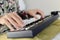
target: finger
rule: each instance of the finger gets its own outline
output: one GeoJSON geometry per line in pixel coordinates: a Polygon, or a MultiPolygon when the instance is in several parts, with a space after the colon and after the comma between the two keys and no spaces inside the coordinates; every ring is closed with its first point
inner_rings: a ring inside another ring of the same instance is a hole
{"type": "Polygon", "coordinates": [[[35,17],[34,18],[38,19],[37,15],[35,14],[31,16],[35,17]]]}
{"type": "Polygon", "coordinates": [[[9,24],[8,20],[4,19],[5,20],[4,24],[5,23],[10,30],[10,31],[14,31],[14,29],[10,23],[9,24]]]}
{"type": "Polygon", "coordinates": [[[11,15],[11,14],[7,16],[10,16],[12,18],[18,23],[19,27],[23,27],[23,25],[19,19],[13,14],[11,15]]]}
{"type": "Polygon", "coordinates": [[[15,22],[14,21],[10,16],[5,16],[6,19],[17,29],[19,29],[18,24],[15,22]]]}
{"type": "Polygon", "coordinates": [[[27,13],[37,19],[39,17],[36,16],[36,12],[38,11],[34,10],[30,10],[28,11],[27,12],[27,13]]]}
{"type": "Polygon", "coordinates": [[[39,13],[43,19],[45,16],[43,11],[37,9],[37,13],[38,11],[39,13]]]}
{"type": "Polygon", "coordinates": [[[12,13],[23,23],[22,18],[15,12],[12,13]]]}

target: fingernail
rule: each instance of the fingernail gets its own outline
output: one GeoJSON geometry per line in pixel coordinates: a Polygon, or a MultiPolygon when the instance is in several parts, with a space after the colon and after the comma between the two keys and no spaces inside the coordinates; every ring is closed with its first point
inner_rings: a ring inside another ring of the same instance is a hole
{"type": "Polygon", "coordinates": [[[9,31],[14,31],[14,29],[13,29],[9,31]]]}
{"type": "Polygon", "coordinates": [[[19,30],[24,30],[24,28],[20,27],[19,30]]]}
{"type": "Polygon", "coordinates": [[[15,30],[19,31],[17,30],[23,30],[25,29],[21,27],[15,30]]]}
{"type": "Polygon", "coordinates": [[[21,30],[19,28],[15,30],[21,30]]]}

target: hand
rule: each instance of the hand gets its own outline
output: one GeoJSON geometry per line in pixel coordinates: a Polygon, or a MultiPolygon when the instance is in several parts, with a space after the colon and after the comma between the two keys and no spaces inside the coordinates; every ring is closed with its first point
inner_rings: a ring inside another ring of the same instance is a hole
{"type": "Polygon", "coordinates": [[[36,13],[37,15],[37,11],[40,15],[42,19],[43,18],[46,16],[44,16],[44,12],[40,10],[36,9],[31,9],[33,10],[28,10],[27,13],[32,16],[36,18],[37,18],[36,13]]]}
{"type": "Polygon", "coordinates": [[[15,27],[17,31],[18,30],[20,30],[18,29],[23,27],[23,22],[20,16],[19,17],[16,13],[12,12],[14,13],[8,13],[0,18],[0,24],[5,25],[3,24],[7,25],[7,27],[11,30],[9,31],[14,31],[14,29],[15,27]],[[13,29],[12,24],[14,27],[13,29]]]}

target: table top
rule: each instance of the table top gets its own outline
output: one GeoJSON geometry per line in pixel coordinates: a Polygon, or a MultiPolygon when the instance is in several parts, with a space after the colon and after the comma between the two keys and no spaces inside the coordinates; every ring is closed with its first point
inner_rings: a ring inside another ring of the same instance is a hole
{"type": "Polygon", "coordinates": [[[0,40],[51,40],[56,34],[60,33],[60,20],[57,20],[54,22],[48,27],[41,32],[36,36],[33,38],[14,38],[16,39],[7,38],[7,34],[6,33],[2,34],[0,34],[0,40]]]}

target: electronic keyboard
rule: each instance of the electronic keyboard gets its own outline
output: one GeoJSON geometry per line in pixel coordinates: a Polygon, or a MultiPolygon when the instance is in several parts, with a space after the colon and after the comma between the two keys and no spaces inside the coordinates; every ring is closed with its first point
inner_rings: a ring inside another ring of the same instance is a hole
{"type": "Polygon", "coordinates": [[[31,18],[23,20],[23,21],[25,24],[25,26],[19,30],[17,31],[12,31],[14,32],[8,31],[7,33],[7,37],[10,38],[31,38],[35,36],[39,33],[44,29],[47,27],[59,17],[58,12],[59,11],[55,11],[51,12],[51,15],[45,16],[44,20],[43,18],[43,21],[39,15],[36,15],[40,18],[36,19],[31,17],[31,18]]]}

